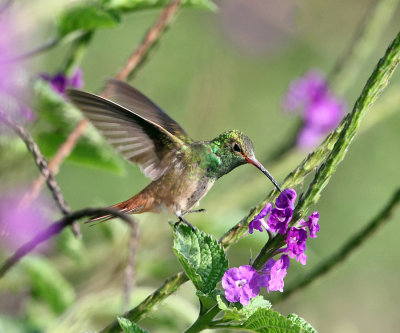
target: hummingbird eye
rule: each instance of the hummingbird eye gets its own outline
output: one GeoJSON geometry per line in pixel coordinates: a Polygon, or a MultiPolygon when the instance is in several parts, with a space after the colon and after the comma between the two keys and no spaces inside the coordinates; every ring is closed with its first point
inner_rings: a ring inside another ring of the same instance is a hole
{"type": "Polygon", "coordinates": [[[233,151],[238,152],[239,152],[240,154],[241,150],[240,146],[236,143],[234,143],[232,149],[233,147],[233,151]]]}

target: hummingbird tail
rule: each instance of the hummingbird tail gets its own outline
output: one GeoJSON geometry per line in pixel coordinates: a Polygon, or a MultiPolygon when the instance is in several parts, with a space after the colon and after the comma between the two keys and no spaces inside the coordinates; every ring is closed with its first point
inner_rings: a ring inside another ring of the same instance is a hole
{"type": "MultiPolygon", "coordinates": [[[[141,192],[127,200],[120,203],[115,204],[109,207],[110,208],[115,209],[123,213],[128,214],[139,214],[145,212],[151,211],[153,204],[154,199],[151,197],[141,192]]],[[[108,214],[107,215],[95,216],[83,223],[90,223],[97,222],[93,224],[95,225],[112,219],[116,217],[115,216],[108,214]]]]}

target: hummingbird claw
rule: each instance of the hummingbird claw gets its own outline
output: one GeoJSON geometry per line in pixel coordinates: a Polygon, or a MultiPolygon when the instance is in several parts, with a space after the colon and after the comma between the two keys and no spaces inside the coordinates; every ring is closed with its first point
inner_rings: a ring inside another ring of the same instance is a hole
{"type": "Polygon", "coordinates": [[[194,226],[187,221],[181,216],[178,216],[178,220],[179,219],[174,225],[174,227],[178,227],[176,226],[183,222],[185,224],[191,228],[194,233],[195,229],[194,226]]]}
{"type": "Polygon", "coordinates": [[[182,216],[185,216],[186,214],[193,213],[203,213],[201,212],[207,213],[206,209],[198,209],[196,210],[190,210],[183,213],[182,216]]]}

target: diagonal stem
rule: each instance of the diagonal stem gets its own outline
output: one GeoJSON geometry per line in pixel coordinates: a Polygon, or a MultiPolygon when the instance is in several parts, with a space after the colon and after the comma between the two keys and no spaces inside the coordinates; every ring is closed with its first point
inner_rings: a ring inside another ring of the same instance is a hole
{"type": "MultiPolygon", "coordinates": [[[[14,131],[24,142],[29,151],[31,152],[34,158],[35,162],[39,169],[43,178],[46,180],[48,187],[56,203],[64,215],[68,215],[71,211],[62,194],[59,186],[54,176],[47,163],[47,161],[41,152],[38,146],[28,131],[21,125],[16,122],[3,112],[0,112],[0,120],[5,124],[14,130],[14,131]]],[[[72,224],[72,229],[75,235],[80,235],[80,229],[77,223],[72,224]]]]}
{"type": "Polygon", "coordinates": [[[149,29],[138,48],[135,51],[129,58],[126,63],[124,67],[117,73],[116,78],[121,80],[125,80],[131,76],[133,72],[140,64],[144,59],[148,52],[161,36],[181,5],[181,0],[173,0],[167,5],[161,13],[155,24],[149,29]]]}

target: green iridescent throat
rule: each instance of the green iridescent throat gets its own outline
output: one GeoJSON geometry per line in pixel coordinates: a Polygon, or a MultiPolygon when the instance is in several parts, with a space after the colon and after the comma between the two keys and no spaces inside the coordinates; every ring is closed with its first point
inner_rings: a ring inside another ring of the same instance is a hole
{"type": "Polygon", "coordinates": [[[253,146],[249,138],[241,132],[237,130],[232,130],[223,133],[213,140],[211,141],[200,143],[196,150],[200,156],[200,167],[205,170],[207,177],[217,179],[228,173],[238,166],[246,163],[246,161],[242,154],[234,151],[232,147],[236,143],[238,144],[246,155],[253,155],[253,146]]]}

